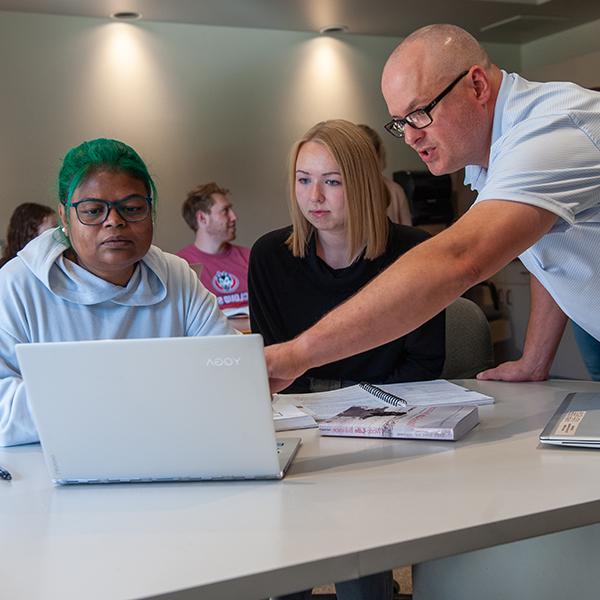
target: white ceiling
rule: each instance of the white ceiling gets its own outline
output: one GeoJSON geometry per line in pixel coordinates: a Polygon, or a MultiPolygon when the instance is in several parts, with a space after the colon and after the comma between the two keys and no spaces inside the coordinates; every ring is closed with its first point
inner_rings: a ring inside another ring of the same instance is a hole
{"type": "Polygon", "coordinates": [[[448,22],[462,26],[484,42],[523,43],[600,18],[600,2],[596,0],[523,0],[516,2],[509,0],[0,0],[0,11],[32,12],[37,13],[105,18],[115,11],[141,11],[144,20],[226,26],[305,31],[317,31],[324,26],[335,24],[348,26],[350,33],[403,37],[418,27],[432,23],[448,22]]]}

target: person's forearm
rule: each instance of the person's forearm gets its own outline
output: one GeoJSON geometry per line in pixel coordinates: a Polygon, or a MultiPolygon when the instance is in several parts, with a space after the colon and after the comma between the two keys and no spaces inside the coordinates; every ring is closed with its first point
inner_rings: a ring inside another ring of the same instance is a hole
{"type": "Polygon", "coordinates": [[[529,319],[522,358],[523,363],[534,372],[544,376],[548,374],[555,356],[567,322],[568,318],[547,291],[533,275],[531,275],[531,303],[529,319]]]}
{"type": "Polygon", "coordinates": [[[276,390],[308,369],[339,360],[370,349],[407,334],[441,311],[471,286],[489,277],[527,248],[552,227],[557,217],[542,209],[508,202],[486,201],[472,209],[455,225],[406,253],[385,271],[349,300],[335,309],[311,328],[290,342],[267,348],[266,355],[272,389],[276,390]]]}
{"type": "MultiPolygon", "coordinates": [[[[490,259],[487,270],[480,269],[479,264],[483,261],[473,260],[473,250],[452,232],[448,230],[409,251],[348,301],[338,307],[294,341],[293,352],[297,359],[297,365],[303,369],[312,368],[368,350],[407,334],[441,311],[466,290],[496,270],[496,263],[490,259]]],[[[496,253],[497,262],[503,262],[503,258],[496,253]]],[[[512,258],[508,255],[505,262],[512,258]]]]}
{"type": "Polygon", "coordinates": [[[477,375],[477,379],[488,380],[521,381],[540,381],[548,378],[551,366],[564,330],[567,320],[566,316],[546,290],[532,274],[531,277],[531,296],[529,321],[522,356],[517,360],[504,362],[494,368],[485,370],[477,375]]]}
{"type": "Polygon", "coordinates": [[[32,443],[39,441],[39,437],[35,423],[29,409],[24,382],[20,376],[4,376],[10,369],[5,369],[5,365],[0,359],[0,447],[32,443]]]}
{"type": "Polygon", "coordinates": [[[338,307],[305,333],[295,340],[298,356],[309,358],[309,362],[302,363],[302,368],[312,368],[368,350],[407,334],[441,311],[455,298],[471,286],[475,277],[469,266],[458,258],[441,261],[435,257],[438,249],[422,244],[400,259],[347,302],[338,307]],[[422,273],[421,264],[432,265],[427,273],[422,273]]]}

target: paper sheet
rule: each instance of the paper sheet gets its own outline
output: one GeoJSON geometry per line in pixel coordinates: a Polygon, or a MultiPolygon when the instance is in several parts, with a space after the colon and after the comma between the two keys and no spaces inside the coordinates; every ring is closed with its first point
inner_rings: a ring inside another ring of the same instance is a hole
{"type": "MultiPolygon", "coordinates": [[[[461,405],[477,405],[490,404],[494,402],[493,397],[478,393],[444,380],[436,380],[420,382],[400,383],[379,385],[383,390],[390,392],[407,400],[408,406],[461,405]]],[[[388,406],[356,385],[331,391],[308,394],[275,394],[274,399],[282,399],[301,408],[318,420],[329,419],[353,406],[359,406],[370,408],[388,406]]]]}

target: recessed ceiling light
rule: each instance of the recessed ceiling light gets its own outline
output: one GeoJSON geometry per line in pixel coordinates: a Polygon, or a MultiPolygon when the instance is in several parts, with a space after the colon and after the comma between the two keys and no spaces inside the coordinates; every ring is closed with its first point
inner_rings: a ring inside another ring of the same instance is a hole
{"type": "Polygon", "coordinates": [[[142,17],[141,13],[133,11],[120,11],[110,14],[111,18],[118,20],[125,20],[127,21],[138,20],[142,17]]]}
{"type": "Polygon", "coordinates": [[[326,34],[345,33],[349,31],[348,26],[344,25],[339,25],[331,25],[325,26],[319,29],[319,34],[326,34]]]}

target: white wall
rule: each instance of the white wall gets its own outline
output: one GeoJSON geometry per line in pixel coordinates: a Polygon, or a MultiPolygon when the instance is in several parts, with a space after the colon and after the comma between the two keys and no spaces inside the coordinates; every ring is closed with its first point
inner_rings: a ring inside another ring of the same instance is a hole
{"type": "Polygon", "coordinates": [[[524,76],[532,80],[545,81],[555,80],[564,81],[572,81],[586,87],[600,87],[600,19],[593,22],[526,44],[521,48],[522,60],[522,68],[524,76]]]}
{"type": "MultiPolygon", "coordinates": [[[[334,38],[304,33],[141,22],[129,24],[93,19],[0,12],[0,232],[4,232],[12,209],[22,201],[55,202],[55,181],[61,158],[70,147],[86,139],[102,136],[122,139],[140,152],[156,179],[160,197],[159,221],[155,241],[173,252],[192,238],[179,213],[186,191],[200,182],[214,180],[231,189],[239,217],[239,242],[250,245],[259,234],[288,223],[286,186],[287,156],[291,143],[319,120],[339,117],[380,127],[389,118],[379,90],[380,70],[399,39],[350,35],[334,38]]],[[[389,170],[424,168],[419,160],[403,143],[387,140],[389,170]]],[[[510,69],[519,69],[520,61],[518,46],[493,45],[488,48],[495,60],[510,69]]]]}

